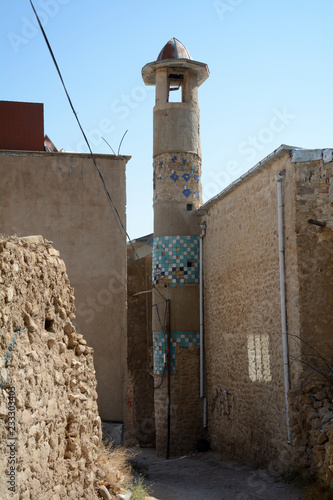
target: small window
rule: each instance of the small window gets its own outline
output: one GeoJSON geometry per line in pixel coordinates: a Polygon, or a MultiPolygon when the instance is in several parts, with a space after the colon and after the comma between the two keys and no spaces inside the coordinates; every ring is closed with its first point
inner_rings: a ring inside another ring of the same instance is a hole
{"type": "Polygon", "coordinates": [[[181,74],[169,74],[169,87],[168,98],[168,102],[182,102],[183,97],[182,95],[183,75],[181,74]]]}
{"type": "Polygon", "coordinates": [[[187,267],[190,268],[194,267],[194,261],[192,260],[187,260],[187,267]]]}
{"type": "Polygon", "coordinates": [[[192,204],[187,204],[187,211],[192,211],[192,204]]]}

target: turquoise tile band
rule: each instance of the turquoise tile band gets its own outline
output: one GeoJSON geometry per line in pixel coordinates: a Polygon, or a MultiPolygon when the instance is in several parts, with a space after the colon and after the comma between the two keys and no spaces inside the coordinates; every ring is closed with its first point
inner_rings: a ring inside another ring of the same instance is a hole
{"type": "Polygon", "coordinates": [[[184,286],[185,283],[198,283],[199,279],[199,236],[163,236],[154,238],[153,247],[153,280],[154,284],[165,283],[170,284],[174,287],[179,286],[184,286]]]}
{"type": "MultiPolygon", "coordinates": [[[[175,354],[177,345],[182,348],[192,347],[193,346],[200,347],[200,333],[195,331],[184,332],[178,331],[171,331],[170,340],[171,374],[175,366],[175,354]]],[[[154,367],[154,374],[161,376],[167,367],[166,363],[167,347],[167,336],[166,332],[160,331],[158,332],[153,332],[154,367]]]]}

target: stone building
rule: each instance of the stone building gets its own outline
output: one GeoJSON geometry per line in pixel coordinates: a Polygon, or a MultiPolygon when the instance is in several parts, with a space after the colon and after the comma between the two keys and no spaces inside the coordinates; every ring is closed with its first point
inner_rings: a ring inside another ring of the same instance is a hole
{"type": "MultiPolygon", "coordinates": [[[[208,436],[213,448],[237,459],[244,459],[259,466],[275,465],[281,470],[289,464],[298,465],[305,458],[294,454],[301,444],[308,436],[295,434],[294,421],[305,416],[291,412],[289,405],[306,380],[312,380],[315,373],[308,378],[309,363],[320,371],[322,363],[316,352],[332,363],[333,334],[333,280],[332,276],[333,252],[333,214],[330,190],[333,175],[332,150],[307,150],[281,146],[217,196],[203,205],[197,212],[207,226],[203,244],[205,342],[208,410],[208,436]]],[[[310,404],[313,419],[314,409],[323,406],[318,401],[314,408],[310,404]]]]}
{"type": "MultiPolygon", "coordinates": [[[[186,48],[175,39],[171,39],[162,50],[156,61],[145,66],[142,71],[145,84],[156,86],[156,101],[154,109],[154,236],[152,272],[152,322],[155,387],[154,392],[157,454],[179,454],[192,450],[199,438],[207,439],[213,449],[230,458],[240,459],[259,466],[271,466],[280,470],[316,464],[323,477],[332,479],[333,459],[332,381],[329,377],[333,345],[333,277],[333,213],[333,149],[307,150],[283,145],[215,197],[202,206],[200,178],[201,172],[200,131],[197,89],[208,75],[207,65],[193,61],[186,48]]],[[[143,283],[136,290],[143,291],[143,283]]]]}
{"type": "MultiPolygon", "coordinates": [[[[40,234],[52,241],[66,262],[68,274],[75,291],[77,309],[74,323],[94,349],[95,363],[97,375],[100,413],[103,420],[124,422],[126,418],[126,348],[126,239],[121,233],[89,154],[57,152],[47,140],[47,151],[44,150],[43,104],[0,102],[1,123],[0,140],[0,234],[10,236],[15,234],[21,237],[33,234],[40,234]]],[[[125,226],[125,168],[129,157],[98,154],[96,160],[122,220],[125,226]]]]}

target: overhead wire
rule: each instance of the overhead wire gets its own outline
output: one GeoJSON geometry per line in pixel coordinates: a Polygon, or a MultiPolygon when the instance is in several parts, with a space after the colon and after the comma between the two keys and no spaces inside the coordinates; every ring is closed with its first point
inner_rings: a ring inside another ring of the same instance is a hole
{"type": "MultiPolygon", "coordinates": [[[[155,285],[147,270],[139,257],[134,247],[131,239],[121,219],[118,209],[113,201],[105,182],[104,178],[99,168],[94,154],[74,107],[72,101],[68,92],[58,65],[52,49],[38,15],[33,4],[32,0],[29,0],[34,13],[53,61],[64,89],[66,95],[71,108],[86,143],[94,165],[98,174],[109,203],[114,212],[113,212],[119,229],[122,235],[127,238],[130,245],[137,259],[140,263],[152,285],[152,289],[153,293],[158,293],[167,304],[167,300],[163,295],[159,289],[155,287],[155,285]]],[[[118,150],[118,155],[123,140],[127,132],[126,131],[121,140],[118,150]]],[[[135,262],[136,267],[138,268],[135,262]]]]}

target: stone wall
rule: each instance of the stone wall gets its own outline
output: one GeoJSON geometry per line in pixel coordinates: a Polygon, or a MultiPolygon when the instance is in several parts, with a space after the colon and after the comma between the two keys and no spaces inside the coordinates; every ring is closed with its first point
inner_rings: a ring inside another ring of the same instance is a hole
{"type": "Polygon", "coordinates": [[[333,161],[325,163],[321,160],[304,162],[297,161],[297,157],[293,157],[293,164],[296,170],[296,221],[295,226],[297,237],[297,261],[298,265],[299,293],[300,335],[302,339],[303,350],[309,351],[310,346],[316,349],[322,354],[332,356],[333,340],[332,334],[333,314],[333,208],[329,201],[329,186],[333,184],[333,161]],[[325,227],[309,224],[309,219],[326,223],[325,227]],[[305,342],[309,344],[309,348],[305,349],[305,342]]]}
{"type": "MultiPolygon", "coordinates": [[[[324,151],[290,150],[285,149],[275,154],[209,206],[203,218],[208,225],[204,243],[205,324],[208,403],[208,429],[213,448],[233,458],[242,459],[259,466],[269,466],[282,470],[309,464],[317,470],[324,459],[317,454],[328,447],[330,431],[312,436],[314,424],[317,431],[331,410],[330,396],[321,397],[323,391],[311,389],[311,395],[303,391],[304,380],[316,382],[329,373],[332,365],[333,281],[333,215],[329,197],[329,189],[332,182],[332,162],[324,151]],[[288,444],[281,332],[276,177],[280,172],[283,178],[286,297],[291,391],[289,396],[290,406],[290,444],[288,444]]],[[[321,476],[328,477],[331,458],[326,458],[327,466],[321,476]]]]}
{"type": "MultiPolygon", "coordinates": [[[[260,466],[282,463],[286,460],[287,437],[280,311],[280,298],[276,175],[288,165],[289,159],[287,153],[284,157],[274,160],[213,205],[203,218],[208,226],[204,240],[204,308],[208,412],[208,430],[212,448],[231,458],[242,460],[260,466]]],[[[287,168],[284,182],[285,190],[286,214],[293,212],[292,178],[294,173],[287,168]]],[[[289,216],[286,231],[292,236],[288,243],[289,247],[295,245],[290,226],[289,216]]]]}
{"type": "Polygon", "coordinates": [[[293,448],[293,463],[301,467],[308,467],[322,479],[333,484],[333,415],[332,392],[333,340],[332,335],[333,313],[333,210],[329,200],[329,188],[333,183],[333,164],[322,159],[311,161],[311,156],[305,152],[299,157],[295,154],[292,159],[296,172],[295,203],[296,207],[295,218],[298,281],[299,285],[298,303],[300,319],[299,333],[289,340],[298,345],[300,352],[298,357],[291,356],[291,361],[295,374],[293,386],[289,399],[291,406],[291,432],[293,448]],[[309,223],[309,219],[326,223],[324,227],[309,223]]]}
{"type": "Polygon", "coordinates": [[[289,397],[292,417],[290,422],[292,434],[293,454],[293,462],[299,469],[310,469],[310,471],[321,479],[333,486],[333,399],[332,384],[323,383],[317,382],[308,383],[302,388],[291,391],[289,397]]]}
{"type": "Polygon", "coordinates": [[[143,447],[153,447],[155,443],[154,391],[153,360],[152,319],[152,286],[151,281],[152,261],[151,248],[149,254],[142,257],[140,261],[135,259],[133,249],[129,246],[128,251],[128,314],[127,318],[128,332],[127,360],[128,364],[128,425],[127,442],[132,445],[137,444],[143,447]],[[148,277],[145,270],[148,272],[148,277]]]}
{"type": "MultiPolygon", "coordinates": [[[[75,292],[77,303],[75,325],[94,349],[98,384],[98,404],[102,420],[125,421],[126,413],[126,256],[126,236],[119,231],[119,224],[107,199],[101,182],[89,154],[75,153],[22,152],[0,151],[0,233],[7,236],[15,234],[21,237],[33,234],[41,234],[46,238],[53,241],[66,263],[68,275],[75,292]]],[[[124,225],[126,225],[125,206],[126,201],[125,170],[129,156],[95,155],[100,170],[124,225]]]]}
{"type": "Polygon", "coordinates": [[[23,238],[12,237],[0,240],[0,328],[0,364],[1,372],[0,385],[0,443],[1,498],[20,500],[24,499],[51,498],[55,500],[85,498],[90,500],[96,498],[95,485],[98,472],[96,464],[97,448],[101,439],[101,422],[98,414],[95,372],[93,362],[93,351],[73,325],[75,308],[73,290],[70,286],[64,262],[59,258],[59,252],[52,247],[51,243],[40,236],[23,238]]]}

